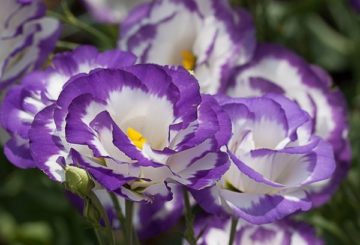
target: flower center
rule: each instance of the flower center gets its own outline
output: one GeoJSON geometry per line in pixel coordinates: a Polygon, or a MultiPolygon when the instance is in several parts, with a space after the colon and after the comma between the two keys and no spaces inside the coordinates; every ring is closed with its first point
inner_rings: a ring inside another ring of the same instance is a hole
{"type": "Polygon", "coordinates": [[[133,128],[128,128],[127,130],[127,134],[132,143],[139,149],[143,150],[143,145],[147,142],[146,138],[139,132],[133,128]]]}
{"type": "Polygon", "coordinates": [[[182,65],[186,70],[193,71],[195,67],[196,61],[196,57],[191,51],[187,50],[183,50],[181,53],[182,59],[182,65]]]}

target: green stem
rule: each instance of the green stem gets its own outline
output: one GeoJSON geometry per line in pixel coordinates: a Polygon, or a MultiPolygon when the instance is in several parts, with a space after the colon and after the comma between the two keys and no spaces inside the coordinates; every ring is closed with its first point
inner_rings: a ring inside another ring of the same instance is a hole
{"type": "Polygon", "coordinates": [[[134,234],[134,244],[136,245],[140,245],[139,236],[138,238],[137,234],[135,230],[133,234],[134,234]]]}
{"type": "Polygon", "coordinates": [[[115,194],[111,192],[109,192],[109,194],[113,204],[116,211],[117,216],[121,225],[121,230],[122,230],[125,241],[127,243],[128,240],[127,236],[126,227],[126,220],[123,214],[122,209],[119,203],[119,201],[115,194]]]}
{"type": "Polygon", "coordinates": [[[238,219],[236,218],[232,218],[231,223],[231,228],[229,237],[229,241],[228,245],[232,245],[234,243],[235,233],[236,235],[236,230],[238,222],[238,219]]]}
{"type": "Polygon", "coordinates": [[[128,245],[131,245],[135,244],[133,242],[134,233],[133,235],[133,202],[129,200],[126,200],[125,203],[126,222],[126,229],[128,240],[128,245]]]}
{"type": "Polygon", "coordinates": [[[94,192],[91,192],[88,196],[88,197],[93,205],[98,209],[103,220],[104,220],[106,233],[109,239],[112,239],[112,244],[115,244],[116,239],[112,231],[112,226],[107,214],[106,210],[103,207],[100,201],[94,192]]]}
{"type": "Polygon", "coordinates": [[[102,44],[103,46],[107,48],[111,48],[114,46],[113,43],[110,38],[107,37],[107,35],[97,29],[86,23],[81,21],[73,15],[66,3],[66,1],[62,1],[62,6],[64,14],[65,15],[62,15],[52,11],[48,11],[49,15],[53,16],[59,19],[65,23],[69,24],[90,34],[97,38],[102,44]]]}
{"type": "Polygon", "coordinates": [[[268,13],[269,0],[263,0],[262,2],[261,0],[260,12],[258,16],[258,19],[260,19],[260,26],[262,27],[261,31],[263,32],[261,33],[260,33],[262,41],[264,41],[268,40],[269,36],[268,34],[271,33],[269,22],[268,13]]]}
{"type": "Polygon", "coordinates": [[[92,192],[88,196],[92,202],[98,209],[99,210],[102,217],[105,223],[106,227],[111,227],[111,224],[107,214],[100,201],[96,195],[92,192]]]}
{"type": "Polygon", "coordinates": [[[65,41],[59,41],[56,43],[56,47],[58,48],[72,50],[79,46],[79,44],[71,42],[65,41]]]}
{"type": "Polygon", "coordinates": [[[98,241],[99,245],[105,245],[104,241],[103,241],[101,233],[99,229],[99,228],[94,226],[94,231],[98,241]]]}
{"type": "Polygon", "coordinates": [[[184,198],[185,214],[185,222],[186,227],[185,234],[184,234],[186,239],[189,243],[191,245],[195,245],[197,244],[196,240],[195,235],[193,224],[194,219],[191,206],[188,192],[184,189],[183,194],[184,198]]]}

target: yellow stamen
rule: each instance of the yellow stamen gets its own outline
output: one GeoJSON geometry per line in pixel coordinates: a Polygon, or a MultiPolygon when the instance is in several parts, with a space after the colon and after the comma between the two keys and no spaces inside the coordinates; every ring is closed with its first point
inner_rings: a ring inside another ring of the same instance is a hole
{"type": "Polygon", "coordinates": [[[181,53],[182,59],[182,66],[186,69],[190,71],[193,71],[195,67],[196,63],[196,57],[191,51],[187,50],[183,50],[181,53]]]}
{"type": "Polygon", "coordinates": [[[142,150],[143,148],[143,146],[146,142],[147,141],[146,138],[144,138],[142,134],[133,128],[128,128],[127,130],[127,134],[132,143],[138,148],[142,150]]]}

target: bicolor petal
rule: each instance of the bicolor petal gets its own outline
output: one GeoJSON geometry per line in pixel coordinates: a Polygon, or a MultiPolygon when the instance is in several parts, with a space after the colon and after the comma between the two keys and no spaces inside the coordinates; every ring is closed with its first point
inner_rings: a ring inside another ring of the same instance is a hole
{"type": "Polygon", "coordinates": [[[49,159],[65,159],[65,166],[57,165],[59,169],[71,164],[86,169],[97,184],[107,190],[134,201],[154,202],[159,200],[168,201],[173,197],[169,183],[178,183],[193,189],[202,189],[210,186],[220,179],[229,166],[227,154],[220,150],[227,142],[230,137],[231,123],[229,117],[215,99],[208,96],[201,96],[197,80],[183,68],[165,67],[157,65],[146,64],[129,66],[119,69],[96,69],[87,74],[80,74],[72,77],[62,89],[55,103],[38,113],[30,134],[31,150],[35,159],[43,170],[48,173],[49,159]],[[45,156],[40,149],[41,144],[51,147],[50,154],[45,156]],[[52,125],[49,131],[48,118],[52,125]],[[53,142],[57,136],[60,142],[53,142]],[[52,112],[44,115],[47,110],[52,112]],[[40,135],[35,132],[45,132],[40,135]],[[61,150],[55,149],[57,145],[61,150]]]}
{"type": "Polygon", "coordinates": [[[251,58],[255,45],[255,33],[251,17],[247,12],[241,9],[232,9],[226,0],[211,0],[207,1],[195,0],[184,1],[168,0],[158,0],[151,3],[145,3],[132,10],[122,23],[119,44],[120,48],[134,53],[139,57],[141,62],[168,65],[180,65],[192,72],[199,81],[201,91],[213,94],[219,90],[230,75],[230,71],[234,66],[244,64],[251,58]]]}
{"type": "MultiPolygon", "coordinates": [[[[322,189],[318,186],[313,188],[314,202],[315,205],[319,205],[325,202],[331,196],[339,182],[344,176],[349,166],[351,155],[349,148],[348,131],[347,112],[345,100],[339,90],[333,88],[330,76],[323,70],[319,67],[309,64],[297,55],[282,47],[270,44],[262,44],[257,47],[254,57],[251,62],[242,67],[236,68],[234,74],[229,80],[228,84],[224,92],[233,97],[241,97],[258,96],[270,93],[282,94],[294,100],[304,110],[308,113],[313,120],[314,129],[316,134],[324,139],[332,145],[337,163],[337,168],[331,180],[323,182],[322,189]]],[[[300,135],[309,134],[309,126],[306,131],[302,130],[300,135]]]]}
{"type": "Polygon", "coordinates": [[[224,111],[229,115],[232,125],[232,135],[227,144],[227,150],[231,162],[229,167],[216,185],[210,188],[199,191],[192,191],[196,201],[206,210],[215,214],[221,211],[255,224],[262,224],[277,221],[295,212],[309,210],[312,206],[309,190],[313,184],[321,183],[330,179],[335,169],[335,163],[333,150],[330,144],[313,134],[311,117],[294,102],[280,95],[270,94],[266,96],[250,98],[228,98],[224,96],[217,97],[224,111]]]}
{"type": "Polygon", "coordinates": [[[59,36],[59,22],[53,18],[45,17],[45,6],[41,1],[37,0],[29,2],[25,2],[5,0],[0,11],[0,45],[1,49],[0,58],[0,89],[3,89],[13,82],[26,72],[39,67],[44,63],[47,58],[48,54],[52,51],[59,36]]]}
{"type": "MultiPolygon", "coordinates": [[[[323,241],[317,237],[314,229],[305,223],[293,221],[293,220],[286,219],[282,221],[265,225],[252,225],[239,220],[236,230],[234,242],[235,245],[245,244],[252,245],[258,245],[262,244],[271,245],[281,245],[285,244],[294,245],[319,245],[323,244],[323,241]]],[[[207,245],[224,244],[228,243],[231,225],[231,221],[226,218],[215,216],[200,216],[195,223],[195,231],[196,235],[200,235],[198,242],[199,245],[207,245]]],[[[184,245],[188,244],[185,240],[184,245]]]]}
{"type": "Polygon", "coordinates": [[[29,149],[29,131],[34,119],[38,112],[51,105],[57,100],[60,93],[67,82],[74,76],[78,76],[81,74],[87,73],[96,68],[119,68],[125,66],[131,65],[135,62],[136,57],[129,53],[117,50],[100,53],[94,47],[88,46],[82,46],[70,52],[60,53],[55,56],[50,67],[43,71],[35,71],[24,76],[20,84],[10,89],[6,95],[0,110],[0,117],[2,126],[7,130],[11,138],[8,143],[9,146],[5,152],[6,156],[17,166],[24,168],[36,167],[36,163],[32,159],[29,149]]]}

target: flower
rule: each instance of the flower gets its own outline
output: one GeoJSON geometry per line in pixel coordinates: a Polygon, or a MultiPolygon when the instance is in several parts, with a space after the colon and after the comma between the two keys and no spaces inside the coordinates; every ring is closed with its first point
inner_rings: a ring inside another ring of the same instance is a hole
{"type": "Polygon", "coordinates": [[[52,178],[58,181],[64,181],[64,169],[68,164],[84,168],[101,187],[131,200],[152,202],[156,198],[167,200],[172,198],[167,182],[177,182],[193,189],[200,189],[213,185],[228,168],[227,154],[219,150],[227,141],[230,135],[230,120],[211,96],[200,96],[198,82],[183,68],[174,68],[148,64],[143,64],[117,69],[96,69],[88,75],[79,75],[70,80],[61,92],[57,101],[37,114],[30,130],[30,148],[33,156],[39,167],[52,178]]]}
{"type": "MultiPolygon", "coordinates": [[[[245,223],[240,220],[237,227],[235,236],[234,245],[239,245],[243,244],[250,245],[281,245],[285,244],[294,245],[322,245],[324,242],[317,237],[313,228],[305,223],[293,221],[286,219],[279,222],[259,226],[245,223]]],[[[195,234],[200,236],[197,245],[211,245],[228,244],[231,224],[230,219],[226,219],[215,216],[207,217],[205,216],[198,219],[195,224],[195,234]]],[[[183,245],[187,244],[184,240],[183,245]]]]}
{"type": "Polygon", "coordinates": [[[29,130],[36,114],[47,106],[56,101],[63,87],[70,78],[81,73],[86,73],[96,68],[116,68],[133,64],[136,59],[132,54],[116,50],[99,53],[95,48],[88,46],[82,46],[70,52],[61,53],[56,55],[52,62],[52,66],[43,71],[35,71],[27,75],[22,79],[21,84],[10,89],[7,94],[0,109],[0,117],[2,126],[9,132],[10,138],[4,146],[4,152],[8,159],[16,166],[22,168],[37,167],[33,159],[29,150],[29,130]]]}
{"type": "Polygon", "coordinates": [[[101,22],[115,23],[119,23],[127,14],[128,10],[132,8],[138,4],[148,1],[149,0],[123,0],[119,1],[115,0],[83,0],[87,6],[90,12],[94,18],[101,22]]]}
{"type": "Polygon", "coordinates": [[[222,107],[230,116],[232,123],[232,136],[227,145],[228,153],[231,160],[231,165],[216,186],[200,191],[193,192],[195,198],[200,205],[206,210],[213,213],[217,213],[224,210],[232,216],[241,218],[253,224],[261,224],[273,222],[295,212],[308,210],[312,206],[307,193],[308,186],[330,178],[334,170],[335,166],[332,147],[318,136],[313,135],[312,120],[306,112],[300,109],[296,103],[282,96],[269,94],[263,97],[236,99],[222,97],[218,99],[222,107]]]}
{"type": "Polygon", "coordinates": [[[228,86],[224,92],[233,97],[242,97],[257,96],[269,93],[273,93],[282,94],[296,101],[303,110],[307,111],[313,119],[315,133],[330,143],[334,150],[337,163],[337,168],[331,180],[325,181],[312,186],[311,188],[313,201],[315,205],[319,205],[328,200],[349,168],[350,161],[351,157],[348,136],[348,128],[346,102],[339,90],[334,88],[330,76],[319,67],[307,63],[300,57],[288,50],[279,46],[270,44],[262,44],[257,47],[253,60],[245,66],[237,68],[229,82],[228,86]]]}
{"type": "Polygon", "coordinates": [[[45,17],[45,7],[40,0],[29,1],[19,0],[5,0],[1,3],[0,16],[0,46],[1,50],[0,59],[0,90],[13,82],[25,72],[41,66],[54,47],[59,35],[59,22],[53,18],[45,17]]]}
{"type": "Polygon", "coordinates": [[[142,63],[154,63],[164,65],[181,65],[192,72],[199,81],[202,92],[211,93],[216,93],[228,76],[231,68],[236,65],[242,65],[250,59],[255,45],[254,29],[250,15],[242,9],[232,10],[227,0],[189,0],[185,1],[167,0],[158,0],[151,3],[141,5],[133,10],[121,24],[119,45],[120,49],[127,50],[137,55],[142,63]]]}

